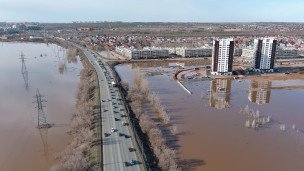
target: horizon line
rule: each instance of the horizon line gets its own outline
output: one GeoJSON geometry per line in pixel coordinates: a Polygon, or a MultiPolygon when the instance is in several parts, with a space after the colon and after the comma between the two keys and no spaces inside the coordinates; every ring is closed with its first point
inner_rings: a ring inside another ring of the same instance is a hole
{"type": "Polygon", "coordinates": [[[173,23],[196,24],[219,24],[226,23],[224,24],[234,23],[232,24],[239,23],[293,23],[304,24],[304,21],[264,21],[252,21],[248,22],[246,21],[232,21],[214,22],[198,22],[188,21],[190,22],[184,21],[91,21],[87,20],[89,21],[77,21],[59,22],[50,22],[32,21],[0,21],[0,23],[33,23],[52,24],[65,24],[90,23],[173,23]]]}

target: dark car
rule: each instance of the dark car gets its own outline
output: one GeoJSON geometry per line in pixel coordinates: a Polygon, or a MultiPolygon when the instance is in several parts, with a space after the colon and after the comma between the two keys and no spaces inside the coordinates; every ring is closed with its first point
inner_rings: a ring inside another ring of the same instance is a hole
{"type": "Polygon", "coordinates": [[[129,135],[124,135],[126,139],[127,138],[131,138],[131,136],[129,135]]]}
{"type": "Polygon", "coordinates": [[[131,163],[133,165],[139,164],[139,162],[135,160],[131,160],[130,164],[131,163]]]}
{"type": "Polygon", "coordinates": [[[121,133],[119,133],[119,136],[125,136],[125,134],[121,133]]]}
{"type": "Polygon", "coordinates": [[[110,133],[104,133],[104,136],[107,137],[111,135],[110,133]]]}
{"type": "Polygon", "coordinates": [[[128,126],[129,124],[130,123],[124,122],[123,121],[123,126],[128,126]]]}
{"type": "Polygon", "coordinates": [[[124,162],[125,166],[127,167],[133,165],[129,162],[124,162]]]}
{"type": "Polygon", "coordinates": [[[115,118],[115,121],[119,121],[121,119],[115,118]]]}

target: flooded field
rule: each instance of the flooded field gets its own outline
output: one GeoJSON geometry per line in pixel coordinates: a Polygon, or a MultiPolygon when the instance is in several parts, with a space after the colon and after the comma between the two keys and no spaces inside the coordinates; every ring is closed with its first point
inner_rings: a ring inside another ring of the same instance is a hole
{"type": "MultiPolygon", "coordinates": [[[[171,116],[171,123],[176,126],[179,133],[177,142],[178,146],[177,148],[181,161],[191,170],[218,171],[222,170],[229,171],[254,171],[258,170],[263,171],[284,171],[289,170],[296,171],[300,171],[304,170],[304,164],[302,160],[304,157],[304,113],[303,111],[304,91],[303,87],[304,81],[300,80],[278,81],[257,81],[245,80],[239,81],[226,79],[198,81],[199,80],[193,80],[182,83],[192,94],[187,93],[173,78],[172,74],[175,69],[162,67],[149,67],[146,63],[144,67],[137,64],[141,71],[148,73],[149,89],[159,95],[163,105],[167,108],[171,116]]],[[[117,66],[116,69],[122,79],[128,81],[132,87],[135,66],[125,64],[117,66]]]]}
{"type": "Polygon", "coordinates": [[[70,117],[75,109],[75,96],[79,79],[79,74],[82,67],[81,62],[76,58],[70,58],[66,56],[66,50],[54,44],[22,43],[0,43],[0,101],[0,170],[5,170],[9,171],[18,170],[30,171],[37,170],[48,170],[55,162],[54,157],[60,153],[65,148],[69,141],[69,137],[67,133],[70,117]],[[34,97],[38,88],[46,102],[43,102],[44,110],[48,122],[55,125],[52,128],[39,130],[37,129],[38,117],[37,105],[34,97]]]}

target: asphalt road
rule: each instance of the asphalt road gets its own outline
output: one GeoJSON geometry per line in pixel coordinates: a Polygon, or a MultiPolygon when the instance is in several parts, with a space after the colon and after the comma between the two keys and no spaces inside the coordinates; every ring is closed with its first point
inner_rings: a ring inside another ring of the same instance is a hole
{"type": "Polygon", "coordinates": [[[133,164],[129,166],[125,166],[125,162],[130,162],[130,164],[133,159],[137,162],[141,162],[136,153],[140,153],[136,151],[129,152],[129,147],[136,149],[138,149],[136,145],[132,140],[133,137],[130,130],[128,125],[124,127],[123,122],[128,123],[128,119],[122,115],[127,115],[126,111],[122,103],[120,94],[117,87],[112,85],[113,77],[112,73],[110,69],[107,65],[102,62],[98,62],[91,53],[87,50],[79,46],[75,45],[82,50],[90,62],[94,67],[97,73],[99,81],[101,102],[102,118],[102,127],[103,133],[107,133],[110,135],[103,135],[103,169],[106,171],[111,171],[128,170],[132,171],[143,170],[143,166],[139,163],[133,164]],[[116,133],[111,130],[112,128],[117,129],[116,133]],[[118,134],[123,133],[120,135],[118,134]]]}

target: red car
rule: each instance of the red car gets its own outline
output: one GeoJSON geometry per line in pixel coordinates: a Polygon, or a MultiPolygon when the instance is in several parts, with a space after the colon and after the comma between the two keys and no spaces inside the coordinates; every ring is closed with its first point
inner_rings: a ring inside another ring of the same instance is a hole
{"type": "Polygon", "coordinates": [[[129,152],[131,152],[135,151],[135,149],[131,147],[128,148],[129,152]]]}

